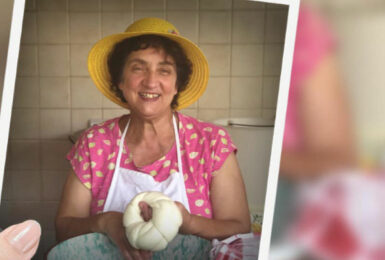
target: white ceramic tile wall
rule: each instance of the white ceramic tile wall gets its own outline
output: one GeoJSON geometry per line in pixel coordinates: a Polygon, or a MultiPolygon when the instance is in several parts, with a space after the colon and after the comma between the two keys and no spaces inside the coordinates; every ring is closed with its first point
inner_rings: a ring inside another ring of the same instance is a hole
{"type": "Polygon", "coordinates": [[[37,54],[37,46],[35,45],[21,45],[20,48],[18,64],[18,69],[17,74],[20,76],[37,76],[38,74],[37,59],[38,61],[37,54]]]}
{"type": "Polygon", "coordinates": [[[38,170],[40,167],[40,153],[39,149],[40,143],[36,140],[10,140],[9,145],[9,149],[8,156],[10,160],[9,163],[9,169],[16,170],[38,170]]]}
{"type": "MultiPolygon", "coordinates": [[[[70,24],[70,39],[71,43],[88,43],[92,44],[101,38],[100,21],[100,13],[75,12],[71,12],[69,16],[70,24]]],[[[81,2],[80,0],[76,2],[81,2]]]]}
{"type": "Polygon", "coordinates": [[[262,117],[262,113],[261,109],[238,109],[232,108],[230,112],[230,117],[262,117]]]}
{"type": "Polygon", "coordinates": [[[10,139],[37,139],[39,136],[39,109],[21,108],[14,108],[12,112],[11,127],[12,131],[10,131],[10,139]]]}
{"type": "Polygon", "coordinates": [[[119,32],[124,32],[131,20],[131,16],[129,12],[124,12],[118,11],[120,12],[103,12],[101,16],[101,27],[102,37],[106,36],[119,32]]]}
{"type": "Polygon", "coordinates": [[[88,76],[87,63],[88,52],[89,52],[92,47],[92,44],[71,44],[70,47],[70,72],[71,76],[88,76]]]}
{"type": "Polygon", "coordinates": [[[286,29],[285,27],[287,19],[287,12],[284,10],[269,10],[268,12],[267,10],[266,27],[266,40],[265,38],[266,43],[283,43],[284,41],[285,33],[286,29]]]}
{"type": "Polygon", "coordinates": [[[203,10],[231,10],[232,6],[232,0],[200,0],[200,8],[203,10]]]}
{"type": "Polygon", "coordinates": [[[70,119],[70,109],[40,109],[40,138],[45,139],[66,139],[71,130],[70,119]]]}
{"type": "Polygon", "coordinates": [[[262,79],[254,77],[231,77],[231,107],[237,109],[262,109],[262,79]]]}
{"type": "Polygon", "coordinates": [[[28,12],[26,12],[24,16],[23,25],[23,32],[22,36],[21,41],[22,44],[35,43],[37,42],[37,29],[36,31],[37,24],[36,13],[28,12]]]}
{"type": "Polygon", "coordinates": [[[40,45],[39,47],[38,64],[39,68],[40,76],[69,76],[69,49],[68,45],[40,45]]]}
{"type": "Polygon", "coordinates": [[[67,13],[62,11],[58,12],[58,11],[53,12],[49,11],[43,11],[38,13],[37,14],[37,25],[39,29],[38,31],[38,43],[50,43],[52,44],[57,43],[68,43],[68,22],[67,13]]]}
{"type": "Polygon", "coordinates": [[[260,44],[233,44],[232,47],[231,75],[235,77],[242,76],[250,77],[253,76],[261,76],[263,72],[264,50],[264,45],[260,44]]]}
{"type": "Polygon", "coordinates": [[[198,30],[199,12],[197,11],[168,11],[167,14],[167,20],[171,22],[173,24],[178,24],[177,28],[181,35],[182,35],[197,44],[198,42],[198,36],[199,32],[198,30]]]}
{"type": "Polygon", "coordinates": [[[102,109],[72,109],[71,120],[71,131],[74,132],[86,129],[88,126],[89,120],[94,119],[98,119],[103,118],[102,109]]]}
{"type": "Polygon", "coordinates": [[[102,12],[115,12],[128,11],[132,9],[132,0],[102,0],[102,12]]]}
{"type": "Polygon", "coordinates": [[[201,44],[200,46],[206,57],[207,58],[210,70],[210,75],[213,76],[229,76],[231,67],[231,45],[229,44],[219,44],[215,45],[205,44],[201,44]]]}
{"type": "Polygon", "coordinates": [[[264,49],[263,72],[265,76],[278,76],[280,75],[282,59],[283,45],[284,44],[265,44],[264,49]]]}
{"type": "Polygon", "coordinates": [[[13,188],[13,192],[12,196],[14,200],[25,201],[37,201],[41,200],[41,183],[40,172],[36,170],[32,171],[21,170],[19,171],[15,171],[11,172],[13,188]]]}
{"type": "Polygon", "coordinates": [[[230,77],[213,77],[209,79],[207,88],[205,92],[202,97],[198,100],[198,104],[199,109],[203,108],[222,109],[230,109],[230,77]]]}
{"type": "MultiPolygon", "coordinates": [[[[37,9],[43,11],[64,11],[68,10],[67,4],[67,0],[37,0],[36,3],[37,9]]],[[[31,3],[35,1],[32,1],[26,0],[27,4],[28,2],[31,3]]]]}
{"type": "Polygon", "coordinates": [[[14,98],[14,105],[13,103],[14,108],[38,108],[39,106],[39,81],[38,77],[17,77],[16,82],[14,98]]]}
{"type": "Polygon", "coordinates": [[[264,21],[265,19],[265,11],[234,11],[233,14],[232,40],[233,43],[264,43],[265,25],[264,21]]]}
{"type": "Polygon", "coordinates": [[[166,13],[162,11],[156,11],[148,10],[150,11],[145,10],[143,11],[135,11],[134,14],[134,20],[136,20],[147,17],[154,17],[158,18],[165,19],[166,13]]]}
{"type": "Polygon", "coordinates": [[[167,10],[197,10],[199,5],[199,0],[167,0],[167,10]]]}
{"type": "Polygon", "coordinates": [[[155,11],[153,10],[159,11],[163,11],[165,8],[165,0],[144,0],[146,1],[140,0],[134,0],[134,11],[155,11]]]}
{"type": "Polygon", "coordinates": [[[264,10],[266,5],[266,4],[261,2],[257,2],[241,0],[233,0],[233,9],[236,10],[264,10]]]}
{"type": "Polygon", "coordinates": [[[70,108],[70,88],[69,79],[66,77],[40,77],[40,108],[70,108]]]}
{"type": "Polygon", "coordinates": [[[229,43],[231,38],[231,11],[201,11],[199,20],[199,39],[200,43],[229,43]]]}
{"type": "Polygon", "coordinates": [[[264,108],[268,108],[273,109],[271,108],[276,108],[277,99],[278,95],[278,90],[279,78],[277,77],[264,77],[263,82],[263,94],[262,99],[264,108]]]}
{"type": "Polygon", "coordinates": [[[42,179],[42,183],[40,184],[42,187],[42,197],[44,201],[56,201],[60,200],[60,198],[64,183],[67,176],[67,172],[65,171],[42,171],[41,174],[42,179]]]}
{"type": "Polygon", "coordinates": [[[121,107],[103,95],[102,98],[102,105],[103,109],[120,109],[121,107]]]}
{"type": "Polygon", "coordinates": [[[115,109],[103,109],[102,118],[104,120],[106,120],[120,116],[124,114],[128,114],[130,112],[126,109],[121,108],[117,108],[115,109]]]}
{"type": "Polygon", "coordinates": [[[41,152],[40,169],[43,170],[67,170],[71,168],[67,160],[65,159],[67,154],[72,146],[72,145],[68,140],[42,140],[40,143],[40,154],[41,152]]]}
{"type": "Polygon", "coordinates": [[[87,55],[93,44],[103,36],[123,31],[135,19],[149,16],[165,18],[173,22],[182,34],[200,46],[207,57],[210,67],[210,78],[207,90],[200,100],[181,112],[208,121],[223,117],[256,116],[270,118],[274,118],[287,10],[280,8],[271,8],[269,4],[240,0],[36,0],[27,0],[23,30],[9,146],[7,158],[5,185],[3,196],[4,201],[0,208],[0,225],[5,226],[11,223],[34,217],[42,223],[43,231],[42,242],[38,252],[38,259],[52,245],[54,238],[53,221],[59,199],[61,188],[70,166],[65,157],[72,145],[68,139],[69,134],[87,127],[89,119],[109,119],[128,112],[110,101],[99,93],[89,77],[87,67],[87,55]],[[19,192],[28,186],[25,195],[19,192]]]}
{"type": "Polygon", "coordinates": [[[83,1],[75,0],[68,0],[69,6],[69,11],[72,12],[97,12],[101,10],[101,0],[81,0],[83,1]]]}
{"type": "Polygon", "coordinates": [[[72,108],[100,108],[102,105],[102,95],[100,91],[95,87],[91,79],[86,77],[71,77],[71,92],[72,108]]]}

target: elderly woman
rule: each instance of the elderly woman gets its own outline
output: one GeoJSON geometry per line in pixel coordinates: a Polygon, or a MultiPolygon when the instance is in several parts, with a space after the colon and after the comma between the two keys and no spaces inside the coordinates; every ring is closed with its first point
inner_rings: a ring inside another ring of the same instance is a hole
{"type": "MultiPolygon", "coordinates": [[[[135,195],[143,191],[161,191],[176,202],[182,214],[183,222],[179,232],[183,234],[191,234],[210,240],[215,238],[222,239],[238,233],[250,232],[250,220],[244,185],[235,154],[236,149],[225,130],[212,124],[202,122],[175,111],[194,103],[203,94],[208,78],[208,68],[206,59],[198,47],[188,40],[180,36],[173,25],[163,20],[154,18],[145,18],[135,22],[123,33],[110,36],[99,41],[92,49],[89,56],[89,69],[91,77],[101,92],[113,101],[129,110],[129,114],[95,125],[84,132],[67,156],[72,166],[65,185],[56,220],[57,240],[62,241],[78,235],[94,232],[107,234],[127,258],[131,257],[139,259],[149,257],[148,252],[132,248],[125,236],[122,224],[122,213],[126,206],[135,195]]],[[[151,208],[143,201],[140,205],[144,218],[151,218],[151,208]]]]}

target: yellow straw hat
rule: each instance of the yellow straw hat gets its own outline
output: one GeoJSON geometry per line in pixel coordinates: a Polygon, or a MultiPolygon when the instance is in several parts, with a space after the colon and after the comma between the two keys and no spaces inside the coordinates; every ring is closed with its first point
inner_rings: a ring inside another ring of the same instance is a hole
{"type": "Polygon", "coordinates": [[[110,76],[107,64],[108,57],[114,46],[119,42],[125,39],[141,35],[151,34],[155,35],[159,35],[173,40],[179,44],[192,64],[192,73],[189,82],[184,90],[179,93],[177,110],[179,110],[188,106],[195,102],[205,91],[209,75],[208,63],[204,55],[197,45],[185,38],[179,35],[178,30],[170,23],[164,20],[157,18],[144,18],[136,21],[127,28],[125,32],[108,36],[98,41],[91,50],[88,57],[88,70],[93,81],[101,92],[108,98],[115,103],[125,108],[129,108],[127,103],[122,102],[114,93],[110,87],[110,76]]]}

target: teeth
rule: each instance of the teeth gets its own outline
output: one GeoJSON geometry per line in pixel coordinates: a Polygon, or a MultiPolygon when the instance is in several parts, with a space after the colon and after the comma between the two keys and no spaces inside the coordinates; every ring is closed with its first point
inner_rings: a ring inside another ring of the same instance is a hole
{"type": "Polygon", "coordinates": [[[161,96],[158,94],[145,93],[141,93],[140,95],[145,98],[155,98],[161,96]]]}

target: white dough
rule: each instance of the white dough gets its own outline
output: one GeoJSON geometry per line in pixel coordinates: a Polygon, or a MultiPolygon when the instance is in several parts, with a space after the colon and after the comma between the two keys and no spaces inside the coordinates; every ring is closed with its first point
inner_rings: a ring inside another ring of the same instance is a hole
{"type": "Polygon", "coordinates": [[[135,196],[127,206],[123,218],[123,223],[126,235],[131,245],[137,249],[141,249],[155,251],[163,250],[167,245],[176,235],[182,223],[182,216],[180,211],[175,202],[161,192],[142,192],[135,196]],[[147,222],[143,220],[140,214],[139,201],[145,201],[152,209],[152,218],[147,222]]]}

